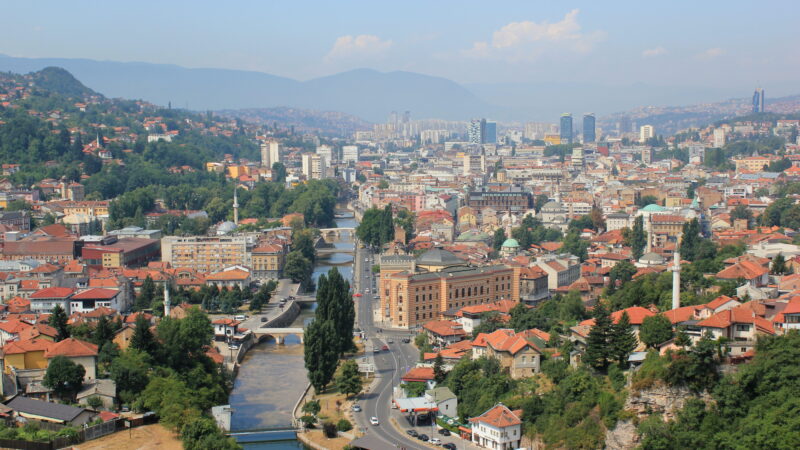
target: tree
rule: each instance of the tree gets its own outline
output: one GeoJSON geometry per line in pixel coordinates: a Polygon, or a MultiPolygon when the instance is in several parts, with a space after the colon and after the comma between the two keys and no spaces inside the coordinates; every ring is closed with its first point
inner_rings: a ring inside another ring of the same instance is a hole
{"type": "Polygon", "coordinates": [[[149,379],[149,372],[152,365],[152,360],[148,354],[142,351],[130,347],[111,363],[110,372],[111,379],[114,380],[118,394],[122,402],[129,403],[133,401],[147,386],[149,379]]]}
{"type": "Polygon", "coordinates": [[[323,320],[315,319],[306,329],[304,335],[304,358],[305,366],[308,372],[308,378],[317,393],[322,393],[333,377],[338,362],[339,352],[338,345],[330,345],[331,341],[336,342],[338,337],[335,324],[330,320],[323,320]]]}
{"type": "Polygon", "coordinates": [[[501,248],[507,237],[504,229],[501,227],[494,231],[493,239],[493,243],[492,247],[493,247],[495,251],[500,251],[501,248]]]}
{"type": "Polygon", "coordinates": [[[647,244],[647,236],[644,231],[643,220],[643,216],[638,216],[634,221],[634,225],[631,231],[631,240],[630,244],[632,248],[633,258],[638,261],[642,256],[647,244]]]}
{"type": "Polygon", "coordinates": [[[611,343],[613,351],[613,357],[620,367],[625,367],[630,353],[637,347],[637,339],[630,322],[627,312],[623,312],[617,323],[612,326],[611,343]]]}
{"type": "Polygon", "coordinates": [[[336,335],[332,344],[336,346],[339,356],[354,349],[353,339],[353,328],[355,321],[355,314],[354,303],[351,296],[349,283],[342,277],[337,268],[333,267],[326,275],[320,276],[317,292],[317,308],[315,312],[315,320],[329,320],[336,326],[336,335]]]}
{"type": "Polygon", "coordinates": [[[312,263],[298,251],[292,251],[287,255],[284,267],[284,275],[289,278],[294,282],[299,283],[303,289],[307,289],[312,285],[311,274],[313,267],[312,263]]]}
{"type": "Polygon", "coordinates": [[[70,332],[68,324],[68,318],[65,311],[60,305],[56,305],[52,311],[48,322],[51,327],[55,328],[58,333],[56,337],[56,341],[60,341],[70,337],[70,332]]]}
{"type": "Polygon", "coordinates": [[[433,367],[434,373],[434,378],[437,384],[441,384],[445,381],[447,374],[444,368],[444,362],[441,353],[437,353],[434,363],[433,367]]]}
{"type": "Polygon", "coordinates": [[[275,162],[272,166],[272,179],[274,182],[283,183],[285,182],[287,174],[286,166],[280,162],[275,162]]]}
{"type": "Polygon", "coordinates": [[[43,381],[43,385],[52,389],[55,393],[64,398],[73,399],[75,395],[81,389],[85,373],[85,368],[66,357],[60,355],[50,359],[43,381]]]}
{"type": "Polygon", "coordinates": [[[563,238],[563,243],[562,250],[577,257],[582,261],[585,261],[588,257],[588,249],[589,242],[580,238],[580,234],[577,229],[573,229],[563,238]]]}
{"type": "Polygon", "coordinates": [[[318,400],[313,400],[307,402],[302,406],[301,411],[308,414],[315,416],[321,411],[321,406],[318,400]]]}
{"type": "Polygon", "coordinates": [[[595,206],[591,209],[590,216],[592,223],[592,229],[599,232],[604,229],[605,229],[606,225],[604,217],[601,209],[595,206]]]}
{"type": "Polygon", "coordinates": [[[782,253],[778,253],[772,260],[771,269],[771,273],[777,275],[784,275],[790,271],[785,262],[785,259],[782,253]]]}
{"type": "Polygon", "coordinates": [[[161,422],[174,430],[182,430],[186,425],[200,419],[201,412],[192,404],[197,397],[196,393],[191,391],[185,382],[174,375],[166,377],[162,376],[152,378],[145,388],[137,398],[137,403],[142,407],[157,413],[161,422]]]}
{"type": "Polygon", "coordinates": [[[621,285],[623,285],[632,279],[633,275],[635,275],[638,269],[629,261],[624,260],[618,262],[611,270],[609,274],[610,278],[611,285],[615,287],[616,281],[620,281],[621,285]]]}
{"type": "Polygon", "coordinates": [[[593,316],[595,323],[592,327],[587,338],[587,346],[583,361],[596,370],[605,371],[615,355],[614,350],[610,345],[613,332],[613,325],[609,314],[606,308],[601,302],[594,307],[593,316]]]}
{"type": "Polygon", "coordinates": [[[109,342],[113,339],[114,331],[112,323],[108,320],[106,316],[101,316],[96,324],[94,332],[92,336],[92,341],[99,347],[97,348],[102,348],[105,343],[109,342]]]}
{"type": "Polygon", "coordinates": [[[150,329],[150,321],[145,317],[145,313],[140,312],[137,315],[135,322],[135,326],[134,333],[131,339],[130,348],[136,349],[149,354],[153,354],[156,348],[156,344],[154,336],[150,329]]]}
{"type": "Polygon", "coordinates": [[[650,195],[645,195],[647,196],[640,197],[635,203],[637,206],[642,207],[652,204],[656,204],[658,203],[658,199],[654,196],[650,195]]]}
{"type": "Polygon", "coordinates": [[[700,258],[698,257],[702,239],[700,235],[700,229],[698,220],[694,217],[691,221],[684,223],[682,230],[680,252],[681,257],[690,261],[695,261],[700,258]]]}
{"type": "Polygon", "coordinates": [[[670,320],[665,316],[661,314],[644,318],[639,333],[639,339],[648,347],[652,348],[667,341],[673,337],[672,324],[670,320]]]}
{"type": "Polygon", "coordinates": [[[149,274],[143,282],[135,301],[134,310],[141,311],[152,307],[153,300],[155,297],[155,285],[149,274]]]}
{"type": "Polygon", "coordinates": [[[99,396],[95,395],[91,396],[87,399],[87,405],[94,410],[99,410],[102,406],[103,408],[103,401],[99,396]]]}
{"type": "Polygon", "coordinates": [[[746,220],[749,228],[749,225],[753,219],[753,215],[751,210],[747,206],[743,205],[737,205],[730,213],[731,220],[735,220],[740,219],[746,220]]]}
{"type": "Polygon", "coordinates": [[[363,386],[363,381],[359,373],[357,363],[353,360],[348,360],[342,365],[340,373],[336,380],[336,383],[340,391],[349,396],[351,396],[359,393],[363,386]]]}

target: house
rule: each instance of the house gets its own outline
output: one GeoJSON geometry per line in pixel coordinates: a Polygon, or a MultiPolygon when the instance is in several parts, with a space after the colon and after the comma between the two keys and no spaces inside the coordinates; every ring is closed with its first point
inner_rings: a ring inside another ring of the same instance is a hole
{"type": "Polygon", "coordinates": [[[71,360],[71,361],[84,367],[85,371],[84,380],[92,380],[96,378],[96,362],[98,351],[97,345],[73,338],[68,338],[56,343],[51,343],[45,352],[44,357],[49,360],[58,356],[63,356],[71,360]]]}
{"type": "Polygon", "coordinates": [[[446,320],[436,320],[427,322],[422,326],[428,336],[430,342],[433,346],[444,347],[450,344],[463,340],[466,336],[466,332],[462,324],[454,321],[446,320]]]}
{"type": "MultiPolygon", "coordinates": [[[[627,313],[631,326],[631,327],[638,339],[639,330],[645,318],[656,315],[656,313],[646,308],[638,306],[633,306],[622,310],[616,311],[610,314],[613,323],[617,324],[622,317],[623,313],[627,313]]],[[[593,318],[582,321],[579,325],[583,325],[594,326],[595,320],[593,318]]]]}
{"type": "Polygon", "coordinates": [[[771,335],[775,334],[773,323],[757,315],[754,310],[744,306],[721,311],[695,324],[700,328],[701,336],[709,332],[714,340],[724,337],[729,340],[728,346],[731,355],[737,356],[745,353],[754,348],[758,335],[771,335]]]}
{"type": "Polygon", "coordinates": [[[425,398],[430,402],[435,404],[438,411],[437,415],[441,416],[443,415],[451,417],[457,417],[457,396],[447,387],[436,387],[436,388],[425,391],[425,398]]]}
{"type": "Polygon", "coordinates": [[[2,347],[3,372],[6,374],[11,374],[13,370],[19,370],[46,369],[48,364],[45,354],[46,351],[52,343],[45,340],[36,339],[24,341],[10,342],[2,347]]]}
{"type": "Polygon", "coordinates": [[[512,411],[503,404],[498,404],[479,416],[470,419],[471,424],[472,442],[480,447],[499,450],[509,450],[519,448],[522,435],[522,429],[521,411],[512,411]]]}
{"type": "Polygon", "coordinates": [[[223,318],[212,321],[212,324],[214,328],[214,332],[215,340],[221,340],[232,339],[234,335],[238,334],[238,327],[240,324],[240,322],[233,319],[227,318],[223,318]]]}
{"type": "Polygon", "coordinates": [[[117,310],[124,306],[120,303],[121,291],[116,289],[97,288],[93,288],[75,294],[69,299],[70,305],[70,313],[87,313],[102,307],[117,310]]]}
{"type": "Polygon", "coordinates": [[[419,382],[427,383],[429,389],[433,389],[435,386],[435,377],[433,367],[413,367],[406,374],[401,377],[401,381],[404,383],[419,382]]]}
{"type": "Polygon", "coordinates": [[[800,297],[792,297],[782,311],[775,316],[774,320],[775,328],[779,330],[783,333],[793,329],[796,330],[800,330],[800,297]]]}
{"type": "Polygon", "coordinates": [[[500,329],[490,333],[480,333],[473,342],[473,351],[472,358],[477,359],[483,356],[497,359],[503,369],[507,370],[513,379],[518,379],[531,376],[535,373],[539,372],[542,353],[540,349],[530,341],[521,333],[517,333],[510,329],[500,329]]]}
{"type": "Polygon", "coordinates": [[[112,341],[119,347],[121,351],[125,351],[129,346],[134,333],[135,333],[135,325],[129,324],[124,324],[120,329],[115,332],[112,341]]]}
{"type": "Polygon", "coordinates": [[[249,287],[251,280],[251,273],[246,269],[239,266],[233,266],[227,268],[222,271],[210,274],[206,278],[206,285],[215,285],[220,288],[224,287],[230,289],[237,286],[241,289],[245,289],[249,287]]]}
{"type": "Polygon", "coordinates": [[[0,322],[0,345],[4,345],[9,342],[19,340],[20,333],[31,327],[31,324],[25,321],[16,319],[12,319],[4,322],[0,322]]]}
{"type": "Polygon", "coordinates": [[[29,419],[71,426],[81,426],[90,422],[98,415],[95,412],[82,408],[18,396],[4,404],[14,412],[15,416],[29,419]]]}
{"type": "Polygon", "coordinates": [[[743,260],[718,272],[715,277],[722,280],[735,280],[743,279],[748,283],[755,287],[767,286],[769,279],[769,270],[768,266],[760,265],[753,261],[743,260]]]}
{"type": "Polygon", "coordinates": [[[70,299],[75,293],[74,289],[66,287],[50,287],[33,292],[29,297],[31,311],[39,313],[49,313],[56,305],[60,306],[68,314],[70,314],[70,299]]]}
{"type": "Polygon", "coordinates": [[[92,397],[96,397],[102,399],[102,408],[109,410],[113,409],[116,396],[116,383],[110,379],[94,379],[96,380],[91,380],[84,384],[81,389],[77,394],[76,398],[78,403],[88,405],[88,400],[92,397]]]}

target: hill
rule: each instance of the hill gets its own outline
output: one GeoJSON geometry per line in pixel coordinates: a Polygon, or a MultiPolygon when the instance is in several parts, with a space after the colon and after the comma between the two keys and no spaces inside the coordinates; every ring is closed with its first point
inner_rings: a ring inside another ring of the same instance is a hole
{"type": "Polygon", "coordinates": [[[64,96],[81,98],[97,94],[93,90],[85,86],[66,70],[59,67],[46,67],[40,71],[31,74],[31,78],[38,87],[64,96]]]}
{"type": "Polygon", "coordinates": [[[367,69],[360,69],[306,81],[302,81],[258,72],[216,69],[191,69],[167,64],[128,63],[82,59],[41,58],[37,59],[11,57],[0,55],[0,70],[25,73],[51,66],[63,67],[85,83],[108,97],[139,98],[160,105],[172,105],[194,110],[208,110],[285,107],[338,111],[354,115],[373,122],[384,122],[391,111],[411,111],[415,118],[465,119],[491,113],[493,108],[462,86],[447,79],[407,72],[392,72],[384,73],[367,69]]]}

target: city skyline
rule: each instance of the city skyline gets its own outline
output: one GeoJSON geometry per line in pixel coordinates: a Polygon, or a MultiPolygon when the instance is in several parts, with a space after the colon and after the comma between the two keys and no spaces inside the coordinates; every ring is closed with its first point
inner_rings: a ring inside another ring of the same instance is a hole
{"type": "Polygon", "coordinates": [[[130,9],[115,6],[101,10],[77,8],[52,1],[45,7],[22,4],[7,5],[7,14],[16,20],[0,30],[0,53],[22,57],[57,57],[178,64],[187,67],[208,67],[257,71],[304,80],[364,67],[384,71],[410,71],[449,78],[460,83],[498,83],[549,82],[618,85],[636,84],[749,89],[758,83],[777,96],[791,94],[792,76],[800,66],[795,58],[785,58],[797,36],[790,11],[799,7],[794,3],[775,1],[767,5],[730,1],[724,9],[711,4],[692,4],[692,14],[674,5],[641,5],[628,2],[602,6],[580,1],[568,6],[511,2],[506,8],[476,4],[461,9],[449,1],[426,6],[427,14],[419,15],[416,7],[388,12],[384,6],[358,2],[339,4],[314,3],[311,15],[309,5],[244,3],[242,7],[227,8],[202,1],[189,9],[178,3],[130,9]],[[771,27],[752,28],[749,20],[765,9],[778,9],[786,12],[771,18],[771,27]],[[92,27],[74,27],[81,22],[92,23],[92,27]]]}

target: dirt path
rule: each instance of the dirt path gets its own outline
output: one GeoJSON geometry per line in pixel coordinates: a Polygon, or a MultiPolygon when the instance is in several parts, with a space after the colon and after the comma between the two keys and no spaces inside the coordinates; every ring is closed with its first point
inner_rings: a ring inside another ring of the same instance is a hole
{"type": "Polygon", "coordinates": [[[175,434],[159,424],[153,424],[139,427],[131,430],[123,430],[101,438],[86,442],[74,447],[75,449],[86,450],[182,450],[182,445],[175,434]]]}

